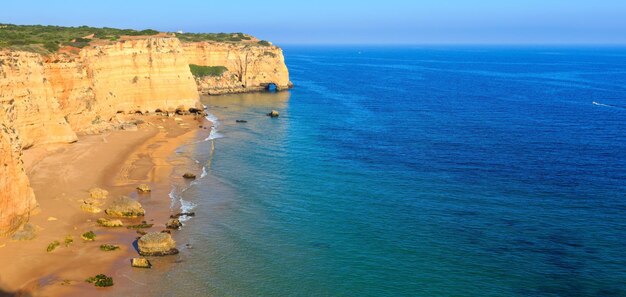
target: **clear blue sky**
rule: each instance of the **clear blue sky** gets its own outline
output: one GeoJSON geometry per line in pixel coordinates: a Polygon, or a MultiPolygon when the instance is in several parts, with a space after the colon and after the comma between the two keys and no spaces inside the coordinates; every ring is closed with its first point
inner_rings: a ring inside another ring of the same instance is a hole
{"type": "Polygon", "coordinates": [[[204,1],[178,0],[167,1],[101,0],[37,1],[15,0],[2,3],[0,10],[0,22],[22,24],[51,24],[77,26],[82,25],[133,28],[138,29],[149,28],[166,31],[209,32],[246,32],[279,44],[320,43],[324,44],[347,43],[375,44],[486,43],[509,44],[514,43],[549,44],[593,43],[626,44],[626,0],[402,0],[387,0],[374,2],[366,0],[327,0],[305,1],[288,0],[204,1]]]}

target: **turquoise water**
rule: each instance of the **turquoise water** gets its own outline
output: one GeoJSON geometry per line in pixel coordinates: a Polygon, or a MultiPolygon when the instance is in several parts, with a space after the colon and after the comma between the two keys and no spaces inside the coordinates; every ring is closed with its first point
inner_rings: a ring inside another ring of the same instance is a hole
{"type": "Polygon", "coordinates": [[[180,196],[198,215],[186,222],[179,242],[188,242],[194,247],[181,253],[183,263],[174,266],[155,294],[165,296],[611,296],[626,296],[626,49],[556,48],[462,48],[286,47],[285,53],[295,87],[291,92],[238,95],[202,98],[208,109],[218,120],[213,138],[186,150],[208,173],[180,196]],[[282,114],[276,120],[263,115],[273,108],[282,114]]]}

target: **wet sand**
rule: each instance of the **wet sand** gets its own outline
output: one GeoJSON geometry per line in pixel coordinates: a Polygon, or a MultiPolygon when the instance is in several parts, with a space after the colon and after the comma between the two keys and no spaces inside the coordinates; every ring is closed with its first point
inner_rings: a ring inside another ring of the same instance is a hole
{"type": "Polygon", "coordinates": [[[30,220],[39,230],[36,238],[28,241],[13,241],[8,238],[0,238],[0,275],[0,296],[17,294],[40,296],[83,296],[116,295],[116,287],[138,286],[145,285],[133,282],[133,273],[144,273],[130,266],[130,259],[139,256],[133,244],[139,235],[132,229],[99,227],[96,222],[98,218],[107,217],[104,212],[96,214],[86,213],[80,209],[81,200],[89,197],[88,189],[99,187],[109,191],[108,201],[123,194],[137,199],[147,212],[145,218],[123,219],[125,226],[139,223],[144,220],[155,225],[146,231],[159,231],[164,229],[170,214],[178,210],[170,210],[169,193],[173,179],[183,179],[172,175],[175,168],[186,168],[199,174],[197,165],[184,158],[176,158],[175,149],[208,133],[209,129],[198,129],[198,125],[211,126],[205,119],[197,120],[192,116],[181,116],[178,121],[171,117],[147,116],[140,118],[146,122],[136,131],[115,131],[97,135],[82,136],[76,144],[42,145],[26,151],[24,155],[25,165],[40,208],[30,220]],[[86,278],[101,273],[113,276],[115,285],[109,288],[97,288],[86,282],[86,278]],[[121,247],[119,251],[104,252],[99,249],[100,244],[115,244],[121,247]],[[141,182],[150,185],[152,191],[148,194],[139,194],[135,189],[141,182]],[[88,231],[94,231],[97,236],[95,242],[86,242],[79,236],[88,231]],[[51,252],[46,251],[47,246],[55,240],[61,242],[61,246],[51,252]],[[66,247],[63,240],[68,236],[73,237],[73,243],[66,247]]]}

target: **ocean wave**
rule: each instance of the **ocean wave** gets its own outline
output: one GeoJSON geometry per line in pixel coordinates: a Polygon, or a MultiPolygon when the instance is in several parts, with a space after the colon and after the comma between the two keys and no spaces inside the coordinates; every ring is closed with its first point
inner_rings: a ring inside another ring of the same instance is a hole
{"type": "Polygon", "coordinates": [[[207,171],[207,167],[205,166],[202,167],[202,172],[200,176],[200,178],[202,178],[206,177],[208,173],[207,171]]]}
{"type": "Polygon", "coordinates": [[[213,126],[218,127],[220,123],[219,124],[219,119],[213,114],[207,111],[206,114],[205,118],[209,121],[212,122],[213,126]]]}
{"type": "Polygon", "coordinates": [[[211,130],[208,137],[204,140],[207,141],[215,139],[222,138],[223,136],[222,134],[218,133],[216,127],[211,127],[211,130]]]}
{"type": "MultiPolygon", "coordinates": [[[[180,201],[181,207],[181,212],[184,213],[190,213],[197,206],[194,202],[183,200],[181,197],[180,201]]],[[[179,219],[182,222],[184,222],[190,219],[192,217],[188,216],[180,216],[179,219]]]]}
{"type": "Polygon", "coordinates": [[[170,209],[172,209],[174,208],[177,201],[179,199],[177,194],[176,193],[176,187],[174,186],[172,186],[172,188],[169,194],[168,195],[170,199],[170,209]]]}

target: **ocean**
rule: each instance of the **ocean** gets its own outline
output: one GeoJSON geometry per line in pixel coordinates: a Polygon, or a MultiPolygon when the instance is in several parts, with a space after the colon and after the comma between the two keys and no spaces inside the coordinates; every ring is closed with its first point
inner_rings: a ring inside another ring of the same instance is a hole
{"type": "Polygon", "coordinates": [[[286,46],[284,52],[295,88],[288,92],[218,96],[202,98],[216,124],[208,140],[181,147],[178,153],[196,161],[204,176],[184,189],[174,187],[171,197],[196,214],[177,235],[178,244],[188,244],[162,281],[155,282],[147,292],[159,296],[626,296],[626,48],[509,47],[458,47],[286,46]],[[273,108],[281,113],[277,119],[265,116],[273,108]]]}

